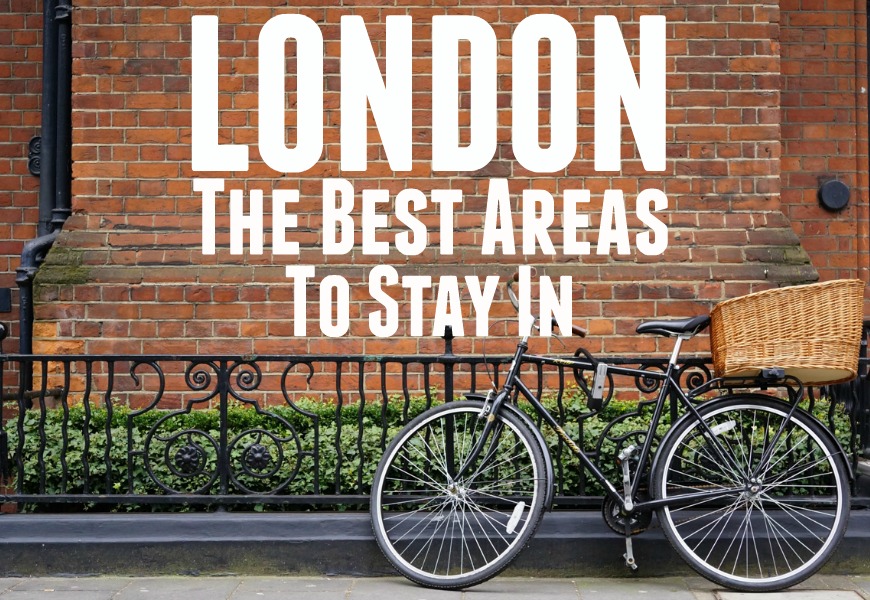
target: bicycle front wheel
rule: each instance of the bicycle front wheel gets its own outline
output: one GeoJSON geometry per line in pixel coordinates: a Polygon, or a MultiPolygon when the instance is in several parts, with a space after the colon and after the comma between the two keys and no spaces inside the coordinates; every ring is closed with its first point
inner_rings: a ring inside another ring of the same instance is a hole
{"type": "Polygon", "coordinates": [[[483,450],[461,477],[457,475],[480,438],[487,420],[481,417],[483,404],[475,401],[460,401],[446,404],[423,413],[409,423],[390,444],[380,462],[373,482],[371,512],[374,534],[383,554],[406,578],[428,587],[447,589],[460,589],[486,581],[507,567],[532,536],[542,516],[546,481],[544,456],[534,437],[520,418],[506,409],[495,417],[493,432],[484,443],[483,450]]]}
{"type": "Polygon", "coordinates": [[[745,591],[768,591],[793,586],[816,572],[831,555],[844,534],[849,512],[849,490],[845,459],[839,446],[831,441],[819,422],[803,411],[797,411],[787,420],[790,405],[776,399],[747,395],[713,401],[699,410],[703,423],[696,419],[685,420],[663,442],[653,480],[654,496],[674,501],[657,512],[665,534],[678,553],[699,573],[718,584],[745,591]]]}

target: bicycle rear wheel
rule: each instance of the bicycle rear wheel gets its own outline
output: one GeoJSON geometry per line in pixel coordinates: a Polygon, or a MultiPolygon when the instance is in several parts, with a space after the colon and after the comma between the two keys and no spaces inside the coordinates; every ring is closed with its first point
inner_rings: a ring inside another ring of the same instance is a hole
{"type": "Polygon", "coordinates": [[[458,589],[478,584],[496,575],[508,566],[533,535],[542,516],[546,482],[544,456],[533,435],[519,418],[506,409],[495,417],[494,433],[484,445],[484,450],[462,477],[456,475],[480,437],[487,419],[481,418],[482,402],[460,400],[430,410],[411,421],[390,444],[380,462],[373,482],[371,512],[374,534],[379,546],[389,561],[406,577],[429,588],[458,589]]]}
{"type": "Polygon", "coordinates": [[[677,426],[662,444],[653,480],[653,492],[657,498],[676,498],[674,503],[657,510],[664,533],[679,554],[699,573],[718,584],[745,591],[769,591],[791,586],[813,575],[831,555],[844,534],[849,512],[849,488],[844,456],[816,419],[799,410],[786,422],[790,406],[780,400],[745,394],[711,402],[699,410],[706,428],[697,419],[687,419],[677,426]]]}

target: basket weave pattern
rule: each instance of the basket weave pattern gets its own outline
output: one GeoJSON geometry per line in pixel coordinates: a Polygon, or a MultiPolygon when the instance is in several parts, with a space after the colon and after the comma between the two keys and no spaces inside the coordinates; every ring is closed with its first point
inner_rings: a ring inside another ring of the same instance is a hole
{"type": "Polygon", "coordinates": [[[756,376],[762,368],[782,368],[807,384],[819,385],[848,381],[856,376],[862,327],[864,282],[857,280],[837,280],[829,282],[768,290],[725,301],[717,305],[711,313],[711,346],[716,376],[756,376]]]}

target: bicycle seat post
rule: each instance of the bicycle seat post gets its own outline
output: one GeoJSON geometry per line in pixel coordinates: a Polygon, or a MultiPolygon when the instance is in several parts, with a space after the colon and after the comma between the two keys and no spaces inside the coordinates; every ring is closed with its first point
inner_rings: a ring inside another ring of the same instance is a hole
{"type": "Polygon", "coordinates": [[[676,366],[677,362],[683,342],[693,337],[693,333],[681,333],[676,335],[676,339],[669,362],[670,365],[676,366]]]}

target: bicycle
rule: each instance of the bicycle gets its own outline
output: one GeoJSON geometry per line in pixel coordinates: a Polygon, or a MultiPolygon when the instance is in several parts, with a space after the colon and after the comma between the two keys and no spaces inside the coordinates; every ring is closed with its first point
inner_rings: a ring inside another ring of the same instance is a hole
{"type": "MultiPolygon", "coordinates": [[[[640,323],[636,332],[675,338],[673,350],[663,373],[598,362],[588,352],[568,359],[528,354],[528,334],[521,338],[501,389],[434,407],[410,421],[388,446],[374,476],[370,509],[375,537],[387,560],[408,579],[427,587],[458,590],[484,582],[504,570],[532,538],[545,510],[552,509],[555,470],[542,434],[532,419],[516,406],[516,398],[522,395],[605,489],[605,517],[612,529],[625,531],[625,564],[636,570],[631,537],[646,528],[655,512],[666,537],[677,552],[693,569],[712,582],[742,591],[769,591],[789,587],[811,576],[826,562],[844,535],[849,513],[850,468],[840,444],[824,426],[797,405],[804,393],[801,382],[778,369],[766,369],[754,378],[715,378],[685,393],[674,376],[682,344],[708,327],[710,316],[640,323]],[[594,373],[590,387],[578,376],[593,410],[602,406],[606,381],[612,395],[612,375],[652,378],[661,382],[647,434],[640,447],[628,446],[619,453],[622,481],[611,482],[520,379],[523,364],[532,362],[594,373]],[[672,393],[678,398],[684,413],[667,431],[653,452],[654,438],[672,393]],[[735,389],[787,389],[787,400],[756,392],[735,389]]],[[[517,277],[507,283],[507,294],[517,311],[520,306],[512,286],[517,277]]],[[[587,333],[575,325],[578,336],[587,333]]]]}

